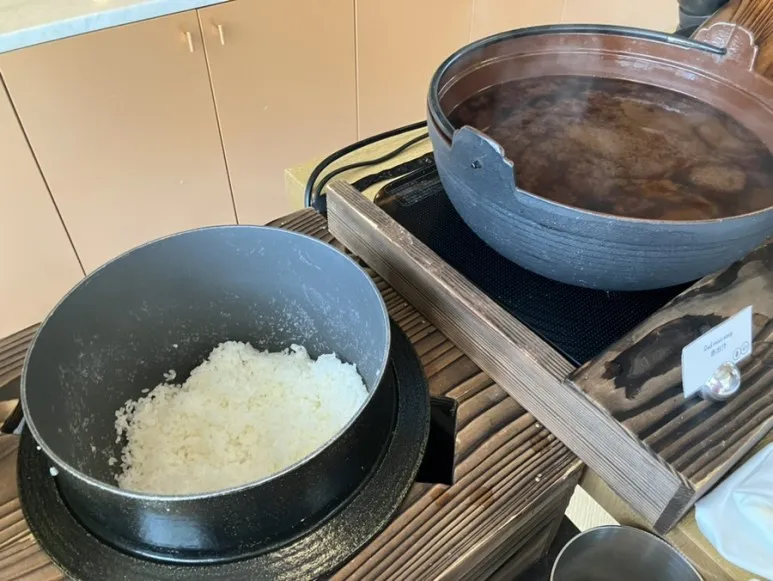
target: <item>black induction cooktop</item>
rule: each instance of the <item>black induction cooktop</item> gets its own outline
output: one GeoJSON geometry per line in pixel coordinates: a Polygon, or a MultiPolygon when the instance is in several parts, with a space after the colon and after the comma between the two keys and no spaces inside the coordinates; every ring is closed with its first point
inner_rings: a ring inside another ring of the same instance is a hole
{"type": "Polygon", "coordinates": [[[378,205],[437,254],[574,364],[581,365],[598,355],[690,285],[648,291],[626,292],[610,292],[573,286],[551,280],[531,272],[511,262],[490,248],[468,228],[454,208],[442,187],[435,165],[430,154],[412,164],[416,169],[383,187],[374,200],[378,205]]]}

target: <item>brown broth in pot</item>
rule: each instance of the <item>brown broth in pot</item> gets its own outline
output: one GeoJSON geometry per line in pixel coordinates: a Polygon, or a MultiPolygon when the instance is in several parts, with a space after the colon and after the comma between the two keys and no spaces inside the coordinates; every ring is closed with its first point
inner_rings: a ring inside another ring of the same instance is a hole
{"type": "Polygon", "coordinates": [[[619,216],[667,220],[702,220],[741,215],[773,206],[773,155],[755,134],[722,112],[699,100],[662,88],[629,81],[578,76],[550,76],[508,82],[485,89],[457,106],[448,117],[455,129],[467,124],[485,133],[502,145],[515,166],[517,187],[570,206],[619,216]]]}

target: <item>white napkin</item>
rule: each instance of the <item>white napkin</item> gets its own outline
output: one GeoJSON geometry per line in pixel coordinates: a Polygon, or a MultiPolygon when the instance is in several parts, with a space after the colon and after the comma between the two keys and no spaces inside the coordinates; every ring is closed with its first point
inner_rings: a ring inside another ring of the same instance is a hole
{"type": "Polygon", "coordinates": [[[696,519],[700,530],[723,557],[735,565],[766,579],[773,580],[773,443],[761,450],[696,504],[696,519]]]}

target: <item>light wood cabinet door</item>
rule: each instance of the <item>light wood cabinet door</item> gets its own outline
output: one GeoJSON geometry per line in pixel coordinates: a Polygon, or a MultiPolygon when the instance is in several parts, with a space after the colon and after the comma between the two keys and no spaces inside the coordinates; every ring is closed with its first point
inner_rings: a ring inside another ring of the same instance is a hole
{"type": "Polygon", "coordinates": [[[0,175],[0,338],[5,337],[41,320],[58,301],[83,275],[75,253],[25,138],[3,84],[0,79],[0,157],[2,164],[0,175]]]}
{"type": "Polygon", "coordinates": [[[359,137],[365,137],[426,118],[426,97],[432,75],[442,62],[456,50],[469,42],[473,0],[357,0],[357,51],[359,122],[359,137]]]}
{"type": "Polygon", "coordinates": [[[0,55],[0,68],[22,124],[84,267],[89,272],[117,254],[143,242],[187,228],[234,222],[235,218],[196,12],[188,12],[71,38],[0,55]]]}
{"type": "Polygon", "coordinates": [[[673,32],[678,26],[678,2],[674,0],[651,0],[644,2],[640,0],[566,0],[562,17],[563,23],[595,23],[621,25],[669,32],[673,32]]]}
{"type": "Polygon", "coordinates": [[[284,187],[284,169],[316,157],[325,155],[356,140],[356,113],[354,31],[354,0],[285,0],[280,2],[245,0],[235,1],[199,10],[223,141],[239,223],[262,224],[293,209],[284,187]]]}
{"type": "Polygon", "coordinates": [[[541,25],[556,24],[561,22],[564,0],[475,0],[474,4],[472,30],[472,39],[476,40],[494,34],[515,29],[541,25]]]}

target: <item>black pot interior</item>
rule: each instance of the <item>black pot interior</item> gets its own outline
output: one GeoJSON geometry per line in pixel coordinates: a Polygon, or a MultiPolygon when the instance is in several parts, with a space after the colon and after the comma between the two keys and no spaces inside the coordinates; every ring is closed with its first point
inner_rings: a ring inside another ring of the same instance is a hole
{"type": "Polygon", "coordinates": [[[330,246],[310,238],[279,229],[237,226],[202,229],[181,234],[143,246],[113,261],[87,278],[59,304],[44,324],[28,356],[22,390],[25,415],[40,443],[54,458],[89,477],[114,486],[117,466],[108,466],[109,457],[119,458],[121,444],[115,443],[115,411],[129,399],[139,397],[143,389],[155,387],[170,368],[177,372],[177,381],[183,381],[218,343],[228,340],[247,341],[260,349],[281,350],[293,343],[304,345],[312,357],[334,351],[342,360],[355,363],[371,393],[381,380],[389,350],[389,324],[382,298],[368,276],[348,258],[330,246]]]}

